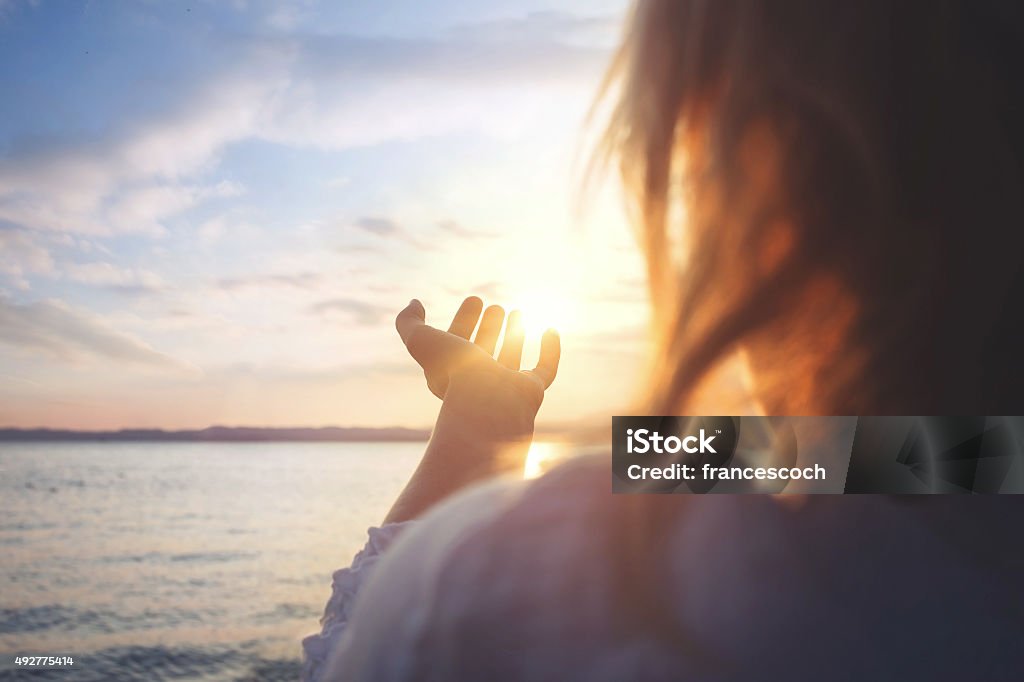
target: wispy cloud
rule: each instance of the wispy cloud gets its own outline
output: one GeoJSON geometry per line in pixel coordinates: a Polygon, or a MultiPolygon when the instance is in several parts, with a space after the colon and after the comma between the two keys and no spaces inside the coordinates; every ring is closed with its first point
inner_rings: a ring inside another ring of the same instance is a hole
{"type": "Polygon", "coordinates": [[[523,43],[546,42],[599,45],[612,46],[621,31],[621,16],[613,14],[583,15],[562,11],[549,10],[532,12],[524,16],[461,24],[450,31],[455,36],[484,42],[503,41],[523,43]]]}
{"type": "Polygon", "coordinates": [[[349,315],[358,325],[378,325],[391,316],[392,311],[385,307],[368,303],[357,299],[345,297],[339,297],[320,301],[309,308],[312,313],[320,315],[340,312],[349,315]]]}
{"type": "Polygon", "coordinates": [[[176,105],[118,121],[101,133],[88,130],[52,136],[15,137],[0,161],[0,219],[35,229],[105,235],[127,232],[161,234],[164,220],[203,200],[220,195],[224,188],[182,183],[185,178],[208,169],[228,145],[253,138],[290,146],[340,149],[445,132],[520,125],[523,96],[536,97],[549,85],[559,91],[581,73],[595,74],[607,57],[607,50],[562,42],[571,19],[559,14],[534,16],[527,28],[537,38],[525,52],[520,45],[479,41],[457,33],[442,39],[300,34],[237,37],[217,45],[218,63],[166,84],[165,98],[176,105]]]}
{"type": "Polygon", "coordinates": [[[404,234],[402,228],[394,221],[388,218],[376,217],[361,217],[354,221],[355,227],[380,237],[396,237],[404,234]]]}
{"type": "Polygon", "coordinates": [[[242,189],[234,183],[195,184],[182,181],[203,169],[226,144],[253,135],[258,114],[275,87],[273,60],[269,62],[265,79],[258,79],[246,68],[207,78],[191,92],[180,93],[180,107],[124,122],[107,133],[15,139],[7,154],[0,158],[0,219],[33,229],[99,235],[126,233],[162,234],[163,220],[207,199],[237,195],[242,189]]]}
{"type": "Polygon", "coordinates": [[[311,290],[316,288],[322,283],[324,278],[321,274],[313,272],[300,272],[291,274],[258,274],[239,277],[230,277],[217,279],[216,286],[226,291],[234,291],[251,288],[288,288],[306,290],[311,290]]]}
{"type": "Polygon", "coordinates": [[[464,296],[468,294],[476,295],[488,300],[501,300],[504,296],[504,287],[500,282],[492,281],[479,283],[467,290],[463,290],[451,288],[447,288],[448,293],[454,296],[464,296]]]}
{"type": "Polygon", "coordinates": [[[101,287],[128,293],[148,293],[160,290],[166,286],[164,280],[155,273],[143,269],[121,267],[105,262],[92,262],[90,263],[77,263],[65,265],[62,269],[64,276],[75,282],[92,286],[101,287]]]}
{"type": "Polygon", "coordinates": [[[438,222],[437,227],[442,230],[463,239],[492,239],[500,236],[496,233],[468,228],[453,220],[449,219],[438,222]]]}
{"type": "Polygon", "coordinates": [[[50,300],[27,304],[18,304],[0,296],[0,342],[22,353],[31,354],[42,354],[64,362],[76,362],[86,359],[101,359],[165,369],[186,370],[189,366],[155,349],[141,340],[112,328],[96,315],[72,309],[61,301],[50,300]]]}
{"type": "Polygon", "coordinates": [[[433,250],[437,247],[431,241],[419,238],[409,230],[393,220],[381,217],[360,217],[353,223],[356,228],[383,239],[392,239],[399,240],[408,244],[419,250],[428,251],[433,250]]]}
{"type": "Polygon", "coordinates": [[[0,252],[3,256],[0,260],[0,274],[4,275],[19,289],[29,289],[29,283],[27,278],[28,274],[48,274],[54,272],[54,261],[48,249],[38,244],[27,231],[16,229],[0,229],[0,252]]]}

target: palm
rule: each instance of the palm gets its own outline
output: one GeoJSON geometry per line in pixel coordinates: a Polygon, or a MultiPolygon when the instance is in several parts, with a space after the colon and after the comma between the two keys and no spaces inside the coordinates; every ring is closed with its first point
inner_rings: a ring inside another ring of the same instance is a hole
{"type": "Polygon", "coordinates": [[[452,380],[470,384],[470,395],[478,393],[489,399],[509,393],[535,403],[534,410],[539,407],[544,391],[552,382],[557,371],[560,353],[559,335],[550,329],[542,338],[539,363],[533,370],[520,371],[524,338],[518,311],[509,314],[500,353],[494,355],[505,318],[504,310],[498,306],[490,306],[485,312],[480,298],[469,297],[462,304],[446,333],[425,324],[425,312],[421,304],[414,300],[396,318],[396,327],[409,352],[424,370],[429,390],[444,400],[452,380]]]}

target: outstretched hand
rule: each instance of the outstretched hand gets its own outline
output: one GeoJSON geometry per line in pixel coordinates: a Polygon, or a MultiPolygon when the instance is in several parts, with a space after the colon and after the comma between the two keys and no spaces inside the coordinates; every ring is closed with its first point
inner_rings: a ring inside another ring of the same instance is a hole
{"type": "Polygon", "coordinates": [[[470,425],[487,429],[497,427],[499,435],[526,429],[532,434],[533,419],[542,402],[545,390],[554,381],[560,358],[560,341],[557,332],[549,330],[542,336],[539,361],[532,370],[520,370],[524,339],[519,311],[512,311],[508,316],[502,347],[495,358],[495,350],[506,316],[501,306],[493,305],[484,310],[481,298],[469,297],[462,303],[446,333],[426,324],[424,307],[415,299],[396,317],[396,328],[410,354],[424,370],[429,390],[459,411],[463,418],[472,421],[470,425]],[[475,328],[477,335],[471,340],[475,328]]]}
{"type": "Polygon", "coordinates": [[[501,349],[496,358],[494,354],[506,315],[500,306],[491,306],[484,312],[481,299],[471,296],[462,303],[447,332],[426,325],[423,305],[415,299],[396,317],[396,328],[408,351],[424,370],[429,389],[443,401],[429,444],[413,476],[386,517],[387,523],[404,521],[419,517],[426,509],[471,483],[499,474],[523,470],[536,416],[546,389],[555,378],[560,356],[560,339],[552,329],[542,336],[539,363],[531,370],[520,370],[524,338],[519,312],[510,312],[501,349]]]}

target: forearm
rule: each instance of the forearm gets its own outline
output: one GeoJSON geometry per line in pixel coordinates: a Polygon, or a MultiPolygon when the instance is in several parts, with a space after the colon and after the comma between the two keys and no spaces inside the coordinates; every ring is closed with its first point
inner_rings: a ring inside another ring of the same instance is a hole
{"type": "Polygon", "coordinates": [[[445,400],[425,453],[413,475],[385,518],[385,524],[410,520],[418,517],[435,504],[475,482],[499,475],[522,472],[533,434],[533,419],[519,417],[513,423],[489,424],[482,428],[478,417],[461,408],[455,400],[445,400]]]}

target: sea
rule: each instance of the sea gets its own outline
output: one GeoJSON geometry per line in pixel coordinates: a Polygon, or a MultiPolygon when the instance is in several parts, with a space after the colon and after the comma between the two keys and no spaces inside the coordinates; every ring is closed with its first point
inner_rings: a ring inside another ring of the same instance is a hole
{"type": "MultiPolygon", "coordinates": [[[[367,527],[379,524],[423,453],[424,443],[6,443],[0,444],[0,679],[123,680],[293,680],[299,675],[302,636],[315,632],[330,590],[332,571],[347,565],[365,542],[367,527]],[[13,667],[15,655],[71,656],[71,668],[27,671],[13,667]]],[[[534,450],[550,455],[540,443],[534,450]]]]}

